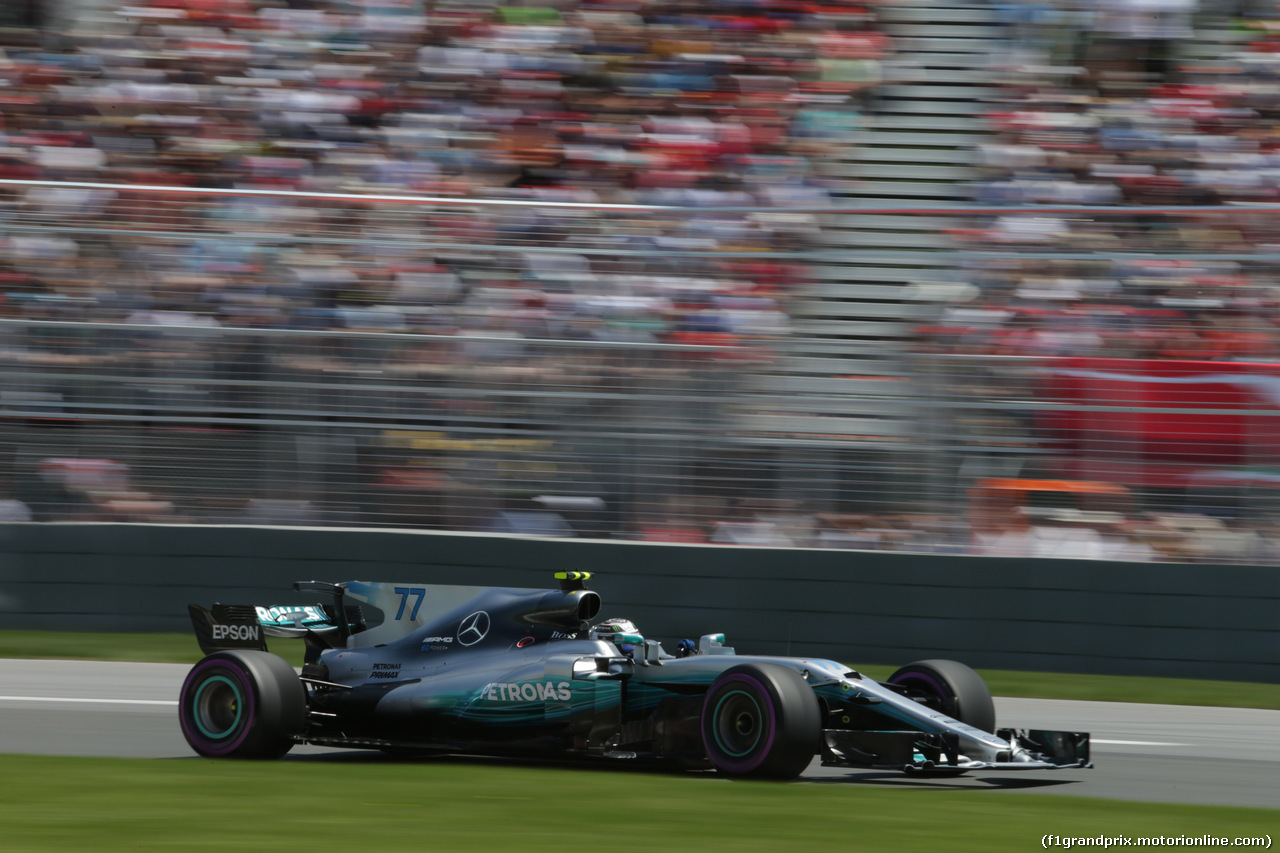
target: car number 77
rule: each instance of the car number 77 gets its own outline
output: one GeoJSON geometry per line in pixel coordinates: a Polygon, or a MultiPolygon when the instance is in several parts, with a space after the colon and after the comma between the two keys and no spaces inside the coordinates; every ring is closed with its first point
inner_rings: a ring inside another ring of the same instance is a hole
{"type": "Polygon", "coordinates": [[[409,617],[410,621],[416,620],[419,609],[425,597],[425,588],[394,588],[394,593],[401,596],[399,608],[394,618],[397,622],[402,619],[405,611],[406,604],[410,596],[414,596],[416,600],[409,617]]]}

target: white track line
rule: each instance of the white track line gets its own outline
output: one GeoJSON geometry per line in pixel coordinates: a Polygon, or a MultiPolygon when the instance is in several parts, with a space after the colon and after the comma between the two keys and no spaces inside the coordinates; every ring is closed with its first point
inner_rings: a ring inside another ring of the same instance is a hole
{"type": "Polygon", "coordinates": [[[112,698],[85,698],[63,697],[15,696],[8,696],[0,695],[0,701],[58,702],[67,703],[113,704],[168,706],[174,706],[178,704],[177,700],[116,699],[112,698]]]}
{"type": "Polygon", "coordinates": [[[1162,742],[1157,742],[1126,740],[1096,739],[1091,738],[1090,744],[1113,745],[1146,746],[1170,747],[1189,746],[1184,743],[1162,742]]]}

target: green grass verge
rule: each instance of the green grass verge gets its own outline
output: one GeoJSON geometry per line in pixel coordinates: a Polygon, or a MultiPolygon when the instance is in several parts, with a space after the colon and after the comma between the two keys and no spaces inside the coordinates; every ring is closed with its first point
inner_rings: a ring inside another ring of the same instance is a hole
{"type": "Polygon", "coordinates": [[[873,851],[978,851],[1039,849],[1042,836],[1263,836],[1277,833],[1277,810],[1119,802],[1016,794],[997,786],[984,790],[890,789],[846,783],[786,785],[724,781],[715,777],[504,765],[500,772],[483,763],[233,762],[0,756],[0,810],[6,851],[113,850],[201,851],[307,850],[556,851],[602,848],[629,852],[818,850],[817,845],[873,851]]]}
{"type": "MultiPolygon", "coordinates": [[[[996,696],[1064,699],[1280,709],[1280,685],[1257,683],[1161,678],[979,670],[996,696]]],[[[184,634],[150,633],[76,633],[0,630],[0,658],[73,659],[194,663],[202,656],[192,636],[184,634]]],[[[302,659],[302,643],[295,640],[274,640],[270,649],[300,667],[302,659]]],[[[875,680],[887,678],[894,667],[874,665],[852,665],[875,680]]]]}

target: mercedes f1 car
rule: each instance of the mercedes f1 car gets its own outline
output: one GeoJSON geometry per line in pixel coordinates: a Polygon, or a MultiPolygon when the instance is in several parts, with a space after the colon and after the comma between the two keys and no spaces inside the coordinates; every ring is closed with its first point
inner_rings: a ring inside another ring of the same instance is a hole
{"type": "Polygon", "coordinates": [[[299,743],[412,755],[451,753],[554,757],[583,756],[661,761],[678,767],[714,769],[731,776],[789,779],[801,774],[817,755],[825,765],[943,774],[971,771],[1090,767],[1088,733],[997,728],[991,694],[976,672],[954,661],[932,660],[908,664],[880,683],[833,661],[814,658],[736,655],[719,633],[681,641],[672,655],[624,619],[597,620],[600,596],[586,587],[587,573],[559,573],[560,589],[544,590],[380,583],[297,583],[295,589],[324,595],[328,602],[306,606],[190,605],[193,623],[205,657],[191,669],[181,689],[179,711],[182,733],[195,752],[210,757],[278,758],[299,743]],[[301,673],[266,649],[265,636],[304,638],[306,651],[301,673]]]}

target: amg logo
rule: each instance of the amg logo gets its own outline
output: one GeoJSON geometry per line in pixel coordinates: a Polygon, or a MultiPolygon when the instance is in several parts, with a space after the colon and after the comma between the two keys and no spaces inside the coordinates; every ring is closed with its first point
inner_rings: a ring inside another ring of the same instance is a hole
{"type": "Polygon", "coordinates": [[[448,644],[452,643],[454,638],[451,636],[445,637],[434,636],[430,637],[426,637],[423,641],[424,644],[431,644],[435,643],[444,644],[448,644]]]}
{"type": "Polygon", "coordinates": [[[260,626],[213,624],[212,629],[212,637],[215,641],[228,639],[242,641],[260,641],[260,626]]]}

